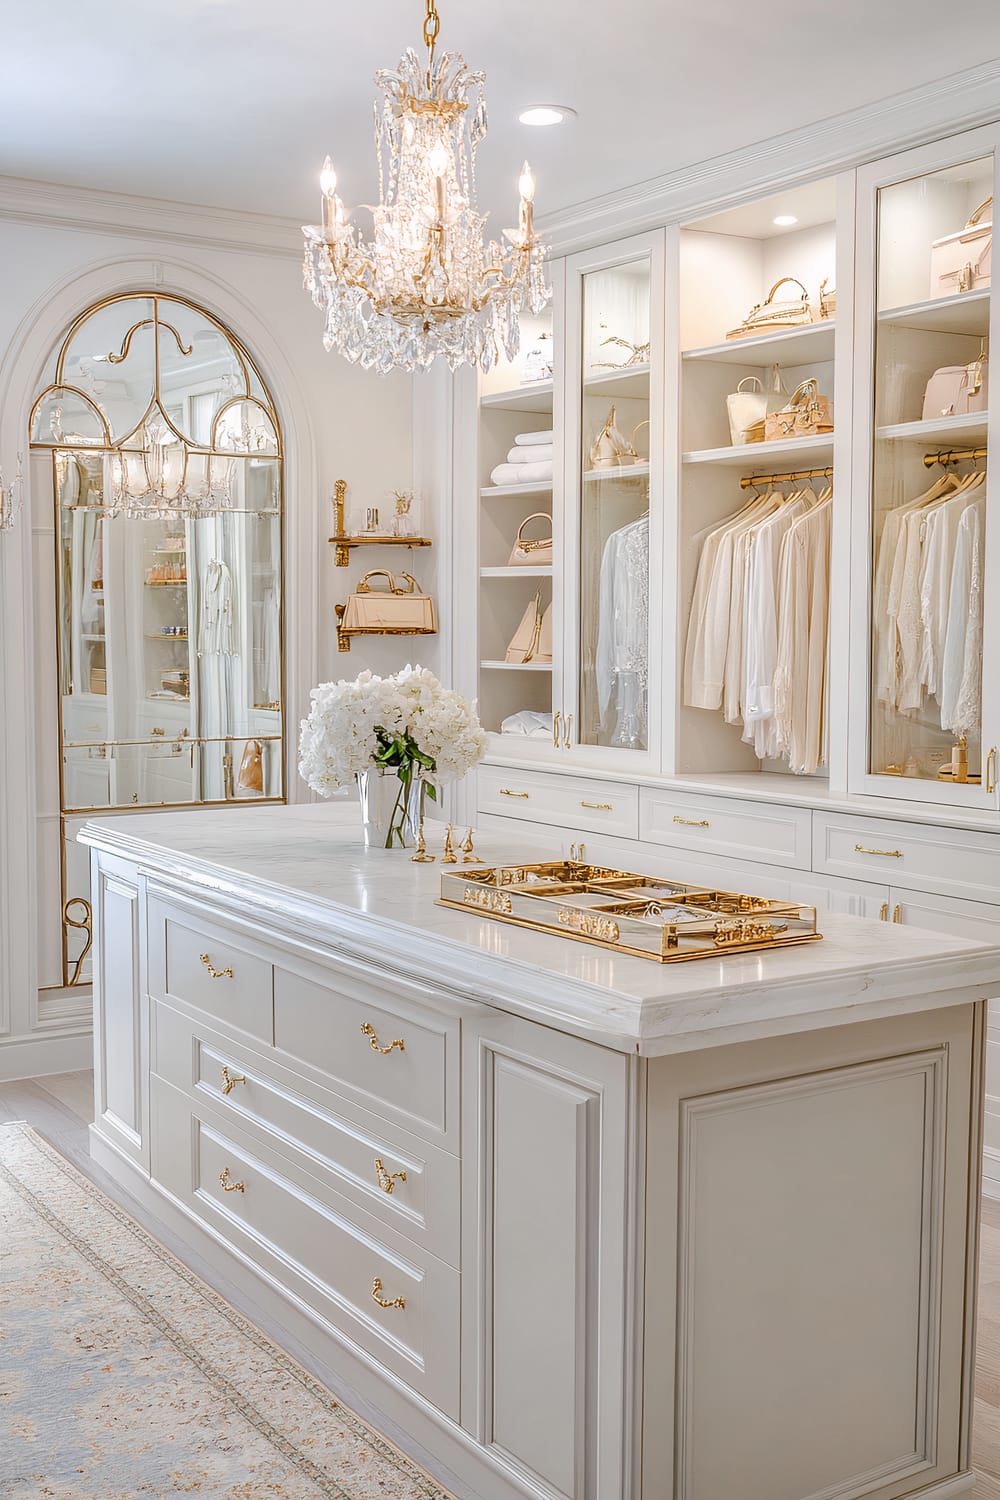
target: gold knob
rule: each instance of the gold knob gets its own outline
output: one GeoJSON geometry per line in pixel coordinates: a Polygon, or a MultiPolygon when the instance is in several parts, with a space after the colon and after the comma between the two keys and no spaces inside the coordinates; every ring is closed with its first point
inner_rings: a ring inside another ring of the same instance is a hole
{"type": "Polygon", "coordinates": [[[406,1049],[403,1039],[395,1039],[386,1046],[380,1046],[376,1032],[370,1023],[362,1023],[360,1028],[363,1035],[369,1038],[372,1050],[385,1055],[397,1048],[402,1052],[406,1049]]]}
{"type": "Polygon", "coordinates": [[[692,820],[681,817],[678,815],[673,815],[673,822],[680,825],[706,828],[710,826],[709,820],[705,819],[699,820],[692,820]]]}
{"type": "Polygon", "coordinates": [[[522,791],[517,791],[507,788],[500,788],[500,795],[516,798],[522,798],[527,799],[530,793],[522,791]]]}
{"type": "Polygon", "coordinates": [[[385,1309],[394,1308],[405,1309],[405,1299],[401,1295],[388,1301],[381,1296],[383,1284],[379,1277],[374,1277],[371,1294],[374,1301],[381,1307],[385,1309]]]}
{"type": "Polygon", "coordinates": [[[232,979],[234,976],[231,966],[221,970],[216,970],[213,966],[207,953],[200,954],[200,962],[207,967],[209,975],[212,979],[227,978],[232,979]]]}
{"type": "Polygon", "coordinates": [[[220,1175],[219,1181],[225,1192],[234,1192],[245,1193],[245,1185],[242,1181],[236,1182],[230,1180],[230,1168],[227,1166],[220,1175]]]}
{"type": "Polygon", "coordinates": [[[222,1092],[226,1097],[231,1093],[237,1084],[246,1084],[247,1080],[245,1075],[239,1075],[231,1074],[227,1066],[223,1066],[222,1071],[223,1086],[222,1087],[222,1092]]]}
{"type": "Polygon", "coordinates": [[[396,1180],[406,1183],[407,1177],[405,1170],[390,1174],[386,1171],[382,1158],[376,1158],[374,1163],[378,1185],[387,1194],[392,1194],[396,1180]]]}
{"type": "Polygon", "coordinates": [[[866,847],[856,843],[854,847],[856,852],[871,855],[889,857],[902,858],[904,853],[900,850],[892,850],[866,847]]]}
{"type": "Polygon", "coordinates": [[[884,922],[888,920],[889,912],[889,904],[887,900],[881,903],[878,920],[884,922]]]}

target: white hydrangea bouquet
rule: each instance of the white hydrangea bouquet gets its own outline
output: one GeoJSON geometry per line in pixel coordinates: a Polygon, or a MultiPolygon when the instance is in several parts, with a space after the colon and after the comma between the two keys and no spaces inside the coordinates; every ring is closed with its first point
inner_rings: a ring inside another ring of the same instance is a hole
{"type": "Polygon", "coordinates": [[[382,678],[365,669],[356,680],[320,684],[311,691],[311,710],[301,725],[299,770],[310,789],[327,798],[357,782],[361,793],[366,843],[404,846],[417,836],[424,792],[436,801],[440,785],[462,778],[483,756],[487,739],[473,708],[459,693],[446,689],[429,670],[409,665],[396,675],[382,678]],[[388,779],[391,798],[379,796],[388,779]],[[387,807],[387,816],[378,815],[378,804],[387,807]]]}

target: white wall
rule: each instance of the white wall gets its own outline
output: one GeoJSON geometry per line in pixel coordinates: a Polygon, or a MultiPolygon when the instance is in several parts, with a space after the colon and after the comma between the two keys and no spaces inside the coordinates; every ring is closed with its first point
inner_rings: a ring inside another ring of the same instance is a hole
{"type": "MultiPolygon", "coordinates": [[[[17,452],[25,449],[27,416],[35,393],[51,379],[52,356],[73,316],[111,291],[154,288],[182,293],[212,311],[248,344],[270,385],[282,419],[286,448],[286,566],[288,782],[292,799],[308,795],[295,772],[294,744],[312,683],[332,676],[353,675],[364,666],[391,671],[411,654],[412,642],[355,643],[349,656],[337,653],[333,607],[369,563],[354,553],[350,569],[335,570],[327,539],[333,529],[330,497],[336,477],[347,478],[349,504],[391,506],[385,491],[414,484],[413,381],[403,373],[381,378],[350,366],[322,348],[320,315],[302,288],[300,255],[290,228],[282,223],[48,188],[0,181],[0,466],[9,476],[17,452]]],[[[37,604],[51,580],[52,521],[49,495],[28,495],[18,529],[0,537],[0,1077],[27,1076],[86,1063],[89,996],[38,990],[36,927],[39,902],[60,900],[50,858],[40,858],[39,818],[47,829],[59,807],[38,804],[40,787],[49,803],[57,752],[51,639],[40,638],[37,604]],[[41,730],[34,728],[38,687],[41,730]]],[[[434,587],[437,560],[432,552],[395,555],[418,560],[413,570],[427,589],[434,587]]],[[[439,536],[438,494],[425,500],[423,528],[439,536]]],[[[437,669],[440,642],[421,642],[420,659],[437,669]]]]}

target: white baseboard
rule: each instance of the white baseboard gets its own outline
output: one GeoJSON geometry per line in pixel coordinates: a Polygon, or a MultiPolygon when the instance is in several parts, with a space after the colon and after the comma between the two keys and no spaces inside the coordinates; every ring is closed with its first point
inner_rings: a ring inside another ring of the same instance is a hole
{"type": "Polygon", "coordinates": [[[922,1489],[911,1491],[912,1500],[950,1500],[955,1497],[971,1492],[976,1485],[976,1474],[970,1470],[949,1479],[922,1489]]]}
{"type": "Polygon", "coordinates": [[[39,1035],[0,1040],[0,1082],[39,1078],[48,1075],[90,1069],[93,1065],[93,1036],[89,1028],[73,1035],[39,1035]]]}

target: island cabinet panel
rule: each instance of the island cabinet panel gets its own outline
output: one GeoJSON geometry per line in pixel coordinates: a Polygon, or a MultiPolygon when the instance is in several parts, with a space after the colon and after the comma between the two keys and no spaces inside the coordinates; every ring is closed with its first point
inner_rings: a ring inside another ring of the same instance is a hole
{"type": "Polygon", "coordinates": [[[648,1073],[644,1472],[643,1500],[714,1500],[737,1493],[744,1500],[805,1500],[812,1496],[905,1496],[966,1468],[960,1412],[967,1390],[965,1291],[977,1212],[970,1194],[969,1106],[976,1107],[983,1007],[963,1006],[917,1016],[655,1062],[648,1073]]]}
{"type": "Polygon", "coordinates": [[[151,892],[148,907],[150,990],[154,997],[189,1006],[268,1043],[272,1040],[272,966],[266,953],[241,928],[207,914],[203,902],[196,907],[180,899],[164,900],[151,892]]]}
{"type": "Polygon", "coordinates": [[[146,1167],[149,1163],[144,1118],[148,1111],[145,1078],[147,1042],[147,1021],[142,974],[144,948],[141,915],[143,892],[134,867],[109,855],[94,856],[93,909],[96,956],[95,990],[101,997],[102,1024],[95,1037],[95,1107],[98,1121],[119,1150],[146,1167]]]}
{"type": "Polygon", "coordinates": [[[484,1023],[464,1023],[463,1304],[463,1423],[516,1475],[550,1495],[575,1500],[623,1494],[623,1438],[626,1086],[631,1060],[533,1024],[497,1014],[484,1023]]]}

